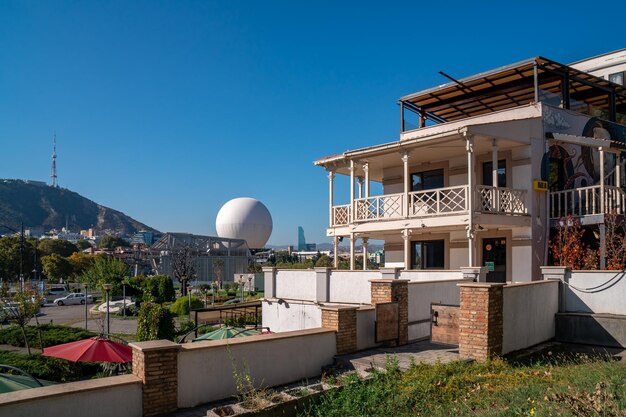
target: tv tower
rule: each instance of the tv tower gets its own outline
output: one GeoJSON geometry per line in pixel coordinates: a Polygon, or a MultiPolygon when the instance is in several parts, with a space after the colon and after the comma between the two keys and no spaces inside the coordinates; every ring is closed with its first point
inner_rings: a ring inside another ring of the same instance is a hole
{"type": "Polygon", "coordinates": [[[57,174],[56,169],[56,132],[54,133],[53,142],[53,150],[52,157],[51,174],[50,176],[51,180],[51,184],[49,184],[53,187],[58,188],[57,174]]]}

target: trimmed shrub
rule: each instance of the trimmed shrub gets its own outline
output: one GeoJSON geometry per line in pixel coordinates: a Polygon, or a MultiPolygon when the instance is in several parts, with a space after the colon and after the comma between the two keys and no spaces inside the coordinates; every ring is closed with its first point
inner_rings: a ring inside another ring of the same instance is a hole
{"type": "Polygon", "coordinates": [[[171,312],[165,307],[159,304],[148,302],[144,302],[141,306],[137,322],[137,341],[143,341],[165,339],[174,340],[176,333],[174,322],[174,318],[171,312]]]}
{"type": "MultiPolygon", "coordinates": [[[[65,326],[46,324],[39,326],[44,347],[47,347],[84,339],[97,335],[84,329],[65,326]]],[[[24,347],[24,341],[22,332],[19,326],[14,325],[0,330],[0,344],[6,344],[14,346],[24,347]]],[[[40,341],[36,326],[26,326],[25,330],[29,345],[35,348],[41,348],[40,341]]]]}
{"type": "Polygon", "coordinates": [[[0,351],[0,363],[17,367],[25,371],[38,378],[44,379],[57,382],[65,382],[72,381],[95,375],[100,369],[99,364],[95,363],[76,363],[62,359],[50,357],[46,357],[39,354],[26,355],[12,352],[0,351]]]}
{"type": "MultiPolygon", "coordinates": [[[[189,301],[188,296],[184,296],[177,299],[170,307],[170,311],[177,316],[189,316],[189,301]]],[[[204,307],[204,303],[196,297],[192,296],[191,301],[191,309],[198,309],[204,307]]]]}

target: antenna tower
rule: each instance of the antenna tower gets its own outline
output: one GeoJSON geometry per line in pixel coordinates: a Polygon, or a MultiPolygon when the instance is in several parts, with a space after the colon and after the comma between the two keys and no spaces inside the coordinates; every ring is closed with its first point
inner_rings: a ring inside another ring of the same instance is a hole
{"type": "Polygon", "coordinates": [[[53,150],[52,157],[51,174],[50,176],[51,180],[51,184],[49,184],[53,187],[58,188],[57,174],[56,167],[56,132],[54,133],[53,142],[53,150]]]}

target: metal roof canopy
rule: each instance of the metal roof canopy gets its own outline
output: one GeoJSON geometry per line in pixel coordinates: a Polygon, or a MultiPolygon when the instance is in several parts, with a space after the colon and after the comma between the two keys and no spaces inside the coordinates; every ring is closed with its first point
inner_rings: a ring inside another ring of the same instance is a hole
{"type": "Polygon", "coordinates": [[[609,112],[609,119],[615,122],[615,105],[624,106],[623,112],[626,112],[626,88],[604,79],[542,57],[530,59],[471,76],[460,80],[408,95],[400,98],[401,112],[406,107],[420,115],[422,128],[425,124],[425,120],[430,119],[438,123],[456,120],[541,101],[540,94],[550,94],[559,99],[565,108],[570,108],[570,101],[581,101],[596,106],[606,106],[609,112]],[[570,88],[561,88],[564,84],[570,88]]]}

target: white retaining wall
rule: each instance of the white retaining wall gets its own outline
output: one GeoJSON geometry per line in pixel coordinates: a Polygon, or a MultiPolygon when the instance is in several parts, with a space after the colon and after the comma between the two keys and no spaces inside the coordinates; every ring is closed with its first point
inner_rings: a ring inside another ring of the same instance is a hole
{"type": "Polygon", "coordinates": [[[323,329],[313,329],[304,331],[245,337],[227,340],[197,342],[182,345],[178,355],[178,408],[192,407],[205,403],[227,398],[237,394],[236,385],[232,370],[236,368],[241,376],[248,372],[256,387],[268,387],[281,385],[321,375],[323,366],[332,364],[336,349],[336,337],[334,331],[323,329]]]}
{"type": "Polygon", "coordinates": [[[281,305],[276,301],[263,300],[262,305],[262,322],[264,327],[269,327],[272,332],[283,332],[308,329],[321,327],[321,309],[316,305],[309,302],[301,301],[285,300],[281,305]]]}
{"type": "Polygon", "coordinates": [[[459,305],[460,301],[460,290],[457,284],[465,281],[461,279],[449,280],[415,282],[408,283],[408,304],[409,312],[408,316],[409,324],[409,340],[414,340],[424,338],[430,336],[431,317],[431,303],[436,303],[452,305],[459,305]]]}
{"type": "Polygon", "coordinates": [[[276,277],[276,298],[286,298],[300,300],[315,300],[316,296],[316,274],[314,270],[278,270],[276,277]]]}
{"type": "Polygon", "coordinates": [[[381,275],[379,271],[332,271],[330,275],[329,286],[329,294],[330,302],[337,303],[360,304],[367,304],[371,303],[371,285],[369,280],[380,279],[381,275]]]}
{"type": "Polygon", "coordinates": [[[567,312],[604,313],[622,315],[626,315],[626,271],[572,271],[565,279],[563,287],[562,311],[567,312]]]}
{"type": "Polygon", "coordinates": [[[558,300],[559,294],[558,281],[535,281],[530,283],[512,284],[504,286],[503,291],[503,354],[526,348],[551,339],[555,336],[555,315],[558,311],[558,300]]]}

